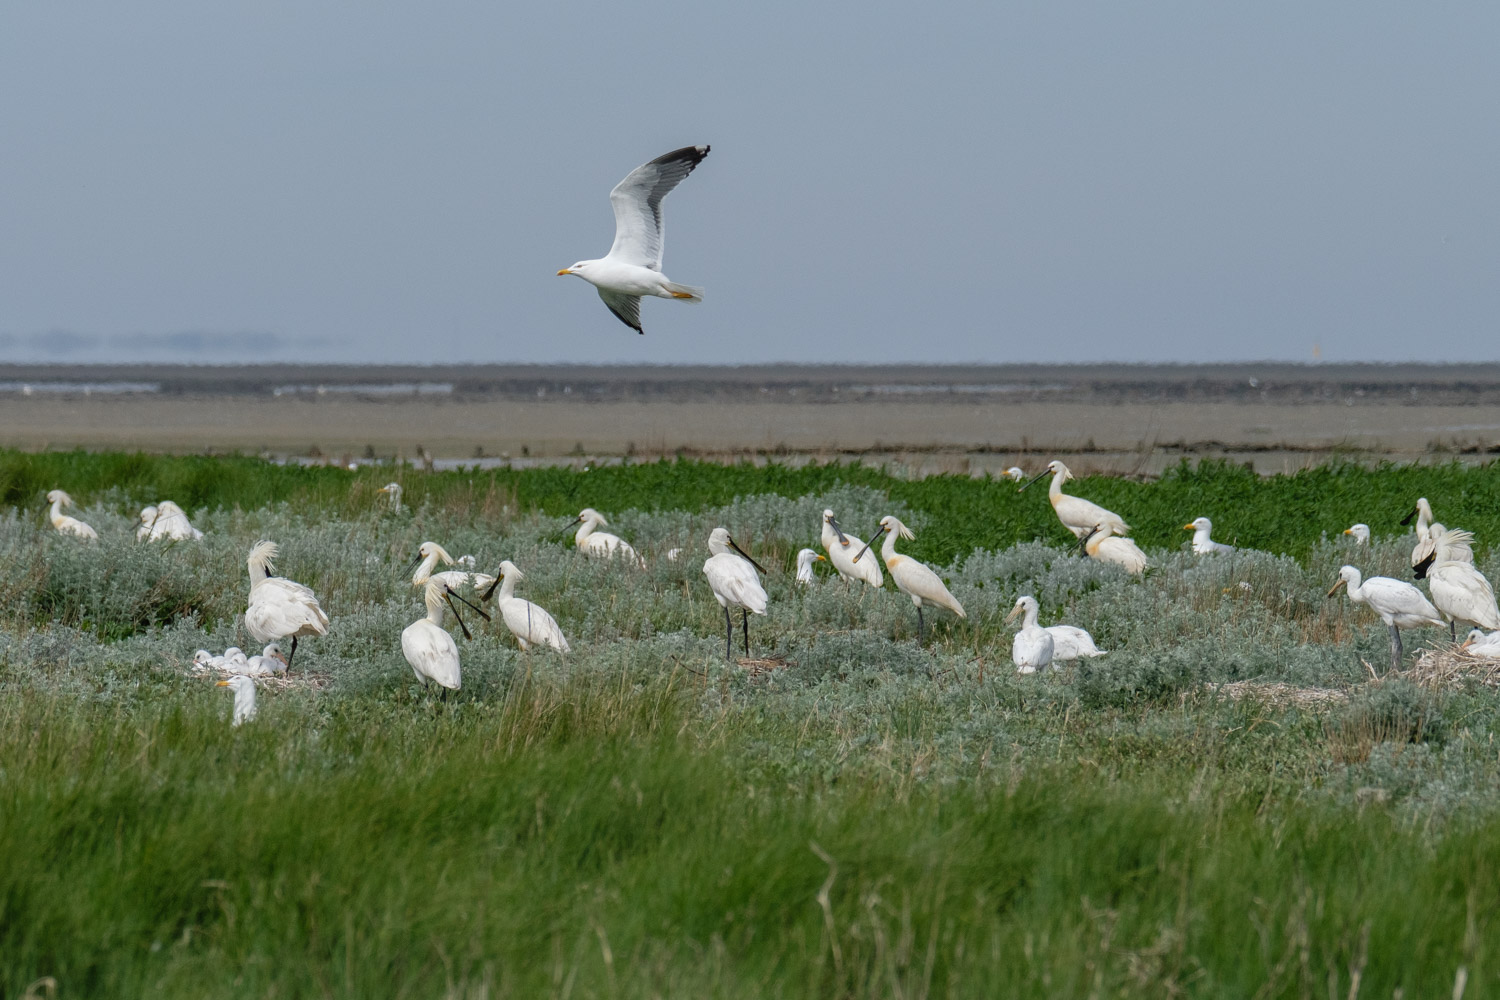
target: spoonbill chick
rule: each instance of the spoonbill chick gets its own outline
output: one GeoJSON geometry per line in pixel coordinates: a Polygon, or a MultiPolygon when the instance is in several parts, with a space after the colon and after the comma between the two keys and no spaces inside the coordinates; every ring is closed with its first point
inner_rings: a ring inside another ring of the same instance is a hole
{"type": "Polygon", "coordinates": [[[1088,500],[1062,493],[1062,483],[1075,477],[1062,461],[1052,460],[1043,472],[1018,489],[1019,493],[1049,474],[1053,476],[1049,489],[1049,501],[1062,524],[1078,538],[1083,538],[1100,527],[1109,529],[1111,533],[1119,535],[1129,534],[1130,529],[1120,516],[1088,500]]]}
{"type": "Polygon", "coordinates": [[[768,599],[757,572],[765,573],[763,568],[739,548],[725,528],[717,527],[710,534],[708,545],[711,555],[704,563],[703,570],[714,596],[724,610],[726,625],[726,661],[732,657],[732,629],[731,606],[742,609],[742,625],[745,653],[749,656],[748,614],[765,615],[768,599]]]}
{"type": "Polygon", "coordinates": [[[924,601],[948,609],[961,618],[966,618],[966,612],[948,590],[939,576],[927,566],[911,557],[896,553],[895,546],[897,536],[910,540],[915,538],[914,533],[897,518],[888,515],[879,520],[880,528],[855,558],[856,563],[882,533],[885,537],[881,552],[882,558],[898,589],[910,596],[917,610],[919,625],[919,644],[923,641],[924,625],[922,610],[924,601]]]}
{"type": "Polygon", "coordinates": [[[576,518],[565,527],[580,524],[575,536],[575,546],[586,555],[612,560],[617,554],[623,559],[644,569],[645,562],[633,547],[616,535],[596,530],[608,523],[602,514],[591,508],[584,508],[576,518]]]}
{"type": "Polygon", "coordinates": [[[1020,616],[1024,616],[1021,626],[1013,640],[1012,655],[1019,674],[1031,674],[1053,663],[1056,646],[1054,636],[1047,630],[1038,626],[1038,606],[1034,599],[1028,596],[1019,599],[1005,620],[1007,624],[1020,616]]]}
{"type": "Polygon", "coordinates": [[[1230,545],[1213,541],[1210,536],[1212,528],[1212,521],[1206,517],[1199,517],[1190,523],[1183,526],[1184,530],[1193,531],[1192,548],[1195,554],[1201,555],[1210,554],[1230,554],[1235,551],[1235,547],[1230,545]]]}
{"type": "MultiPolygon", "coordinates": [[[[570,653],[570,647],[556,622],[549,613],[534,603],[514,596],[515,585],[525,576],[511,561],[505,560],[500,564],[497,606],[507,627],[514,635],[521,649],[525,651],[534,643],[551,648],[562,653],[570,653]]],[[[487,600],[492,595],[497,584],[492,584],[481,598],[487,600]]]]}
{"type": "Polygon", "coordinates": [[[456,643],[443,626],[445,608],[452,611],[467,639],[469,634],[452,602],[452,589],[438,579],[432,578],[424,583],[424,597],[427,615],[403,629],[401,636],[402,652],[425,689],[430,681],[435,681],[442,690],[442,698],[446,701],[448,691],[461,689],[460,661],[456,643]]]}
{"type": "Polygon", "coordinates": [[[241,673],[251,676],[260,676],[284,673],[287,668],[286,658],[278,644],[273,642],[266,645],[261,653],[225,667],[235,673],[241,673]]]}
{"type": "Polygon", "coordinates": [[[293,643],[286,663],[289,670],[300,637],[326,635],[329,619],[321,608],[314,592],[304,585],[272,575],[272,564],[280,551],[274,542],[261,540],[253,547],[247,559],[247,566],[251,583],[248,606],[243,619],[247,630],[258,642],[273,642],[290,637],[293,643]]]}
{"type": "Polygon", "coordinates": [[[237,727],[254,719],[257,714],[255,684],[249,676],[237,675],[225,680],[218,681],[216,686],[228,687],[234,694],[232,726],[237,727]]]}
{"type": "MultiPolygon", "coordinates": [[[[464,587],[481,588],[490,587],[495,581],[495,577],[487,574],[458,570],[432,572],[439,561],[451,566],[458,562],[438,543],[428,541],[420,544],[417,554],[407,568],[413,570],[412,583],[413,587],[423,587],[430,579],[456,591],[464,587]]],[[[473,557],[468,557],[472,566],[473,557]]]]}
{"type": "Polygon", "coordinates": [[[1366,545],[1370,542],[1371,532],[1369,526],[1363,523],[1356,523],[1342,533],[1352,537],[1357,545],[1366,545]]]}
{"type": "Polygon", "coordinates": [[[823,513],[820,541],[828,555],[828,560],[846,584],[861,580],[870,586],[878,588],[883,585],[883,575],[877,560],[855,562],[859,539],[850,539],[843,532],[831,509],[825,509],[823,513]]]}
{"type": "MultiPolygon", "coordinates": [[[[1043,627],[1052,636],[1054,644],[1052,658],[1053,664],[1085,657],[1094,657],[1106,655],[1108,651],[1098,649],[1090,633],[1083,629],[1075,626],[1060,624],[1043,627]]],[[[1036,624],[1040,606],[1032,595],[1024,595],[1016,601],[1016,607],[1024,616],[1025,624],[1036,624]]],[[[1011,618],[1016,614],[1014,609],[1011,618]]]]}
{"type": "Polygon", "coordinates": [[[398,512],[403,509],[402,502],[403,488],[399,483],[391,482],[377,490],[377,493],[386,494],[389,499],[389,510],[398,512]]]}
{"type": "Polygon", "coordinates": [[[1456,642],[1456,626],[1459,621],[1481,628],[1500,629],[1500,608],[1490,582],[1472,563],[1471,532],[1449,528],[1434,539],[1433,562],[1427,572],[1432,603],[1448,620],[1451,639],[1456,642]],[[1466,553],[1468,562],[1458,557],[1466,553]]]}
{"type": "Polygon", "coordinates": [[[224,662],[222,656],[215,657],[208,649],[199,649],[194,654],[191,665],[195,671],[204,672],[215,669],[224,662]]]}
{"type": "Polygon", "coordinates": [[[59,489],[54,489],[47,494],[47,500],[51,503],[50,520],[54,528],[61,533],[92,541],[98,539],[98,535],[94,528],[81,520],[61,513],[63,506],[71,507],[75,504],[67,493],[59,489]]]}
{"type": "Polygon", "coordinates": [[[827,561],[824,556],[812,549],[804,548],[797,553],[796,562],[796,582],[805,585],[809,585],[815,582],[815,575],[813,571],[813,564],[818,561],[827,561]]]}
{"type": "Polygon", "coordinates": [[[1378,576],[1363,580],[1360,571],[1352,565],[1344,565],[1339,572],[1339,579],[1327,593],[1330,598],[1342,587],[1346,587],[1349,598],[1354,601],[1367,604],[1387,624],[1390,634],[1391,668],[1399,669],[1404,651],[1399,629],[1428,625],[1440,627],[1444,624],[1437,610],[1415,586],[1392,578],[1378,576]]]}
{"type": "Polygon", "coordinates": [[[1026,474],[1020,467],[1012,466],[1004,471],[1003,477],[1011,481],[1018,482],[1024,482],[1026,478],[1026,474]]]}
{"type": "Polygon", "coordinates": [[[1470,655],[1483,658],[1500,659],[1500,631],[1494,632],[1487,635],[1476,627],[1470,631],[1460,649],[1470,655]]]}
{"type": "Polygon", "coordinates": [[[1096,526],[1093,531],[1082,539],[1082,546],[1089,557],[1102,562],[1120,566],[1132,574],[1142,574],[1149,564],[1148,559],[1132,539],[1114,536],[1109,526],[1096,526]]]}

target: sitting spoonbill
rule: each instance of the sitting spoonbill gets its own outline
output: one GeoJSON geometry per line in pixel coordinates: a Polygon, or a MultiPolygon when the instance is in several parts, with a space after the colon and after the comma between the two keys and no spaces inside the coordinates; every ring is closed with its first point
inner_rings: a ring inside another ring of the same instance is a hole
{"type": "Polygon", "coordinates": [[[764,569],[738,547],[724,527],[717,527],[711,532],[708,544],[711,555],[704,563],[703,570],[714,596],[724,610],[726,625],[726,660],[732,659],[732,619],[729,611],[732,606],[741,608],[745,652],[749,656],[748,614],[765,615],[769,598],[760,581],[757,570],[764,574],[764,569]]]}
{"type": "Polygon", "coordinates": [[[445,608],[452,611],[466,638],[471,636],[452,602],[453,590],[435,577],[425,582],[424,597],[427,614],[404,629],[401,635],[402,652],[425,689],[430,681],[435,681],[442,690],[442,699],[446,701],[448,691],[461,689],[461,673],[459,655],[455,641],[443,627],[445,608]]]}
{"type": "Polygon", "coordinates": [[[885,534],[881,555],[898,589],[910,596],[917,610],[919,625],[919,646],[923,640],[924,628],[922,609],[924,601],[946,608],[961,618],[966,618],[966,612],[948,590],[939,576],[927,566],[911,557],[895,552],[896,536],[910,540],[915,538],[914,533],[897,518],[888,515],[879,520],[880,527],[855,558],[856,563],[867,552],[875,539],[885,534]]]}
{"type": "Polygon", "coordinates": [[[1500,631],[1494,632],[1487,635],[1476,627],[1470,631],[1460,649],[1470,655],[1483,658],[1500,659],[1500,631]]]}
{"type": "Polygon", "coordinates": [[[251,678],[244,675],[237,675],[225,680],[218,681],[216,685],[230,688],[234,696],[232,726],[237,727],[256,718],[257,712],[255,685],[251,678]]]}
{"type": "Polygon", "coordinates": [[[1046,667],[1053,662],[1056,648],[1055,638],[1049,631],[1040,627],[1037,621],[1037,604],[1033,598],[1024,597],[1018,600],[1004,622],[1009,623],[1019,616],[1024,616],[1022,625],[1013,640],[1013,661],[1019,673],[1030,674],[1046,667]]]}
{"type": "Polygon", "coordinates": [[[499,568],[499,577],[481,596],[481,600],[488,600],[499,586],[497,606],[507,627],[514,635],[521,649],[526,652],[533,642],[548,647],[562,653],[569,653],[571,648],[553,617],[538,605],[514,595],[515,586],[525,575],[509,560],[503,560],[499,568]]]}
{"type": "Polygon", "coordinates": [[[846,585],[855,581],[862,581],[870,586],[878,588],[883,585],[883,575],[876,559],[856,564],[856,556],[858,539],[850,539],[843,532],[831,509],[825,509],[823,513],[820,541],[828,555],[828,560],[846,585]]]}
{"type": "Polygon", "coordinates": [[[290,637],[293,643],[287,661],[288,669],[294,657],[299,637],[326,635],[329,619],[321,608],[313,591],[302,584],[271,575],[273,562],[279,553],[279,547],[273,542],[263,540],[256,543],[248,556],[247,565],[251,583],[248,606],[243,619],[247,630],[258,642],[271,642],[290,637]]]}
{"type": "Polygon", "coordinates": [[[1371,532],[1369,526],[1363,523],[1356,523],[1342,533],[1352,537],[1357,545],[1366,545],[1370,542],[1371,532]]]}
{"type": "Polygon", "coordinates": [[[1062,483],[1074,477],[1066,465],[1060,461],[1052,460],[1043,472],[1019,488],[1019,493],[1049,474],[1053,476],[1048,495],[1049,501],[1062,524],[1078,538],[1082,538],[1100,527],[1109,528],[1112,534],[1123,535],[1128,534],[1130,529],[1120,516],[1086,499],[1062,493],[1062,483]]]}
{"type": "Polygon", "coordinates": [[[1193,531],[1192,548],[1195,554],[1201,555],[1208,554],[1229,554],[1235,552],[1235,547],[1230,545],[1211,540],[1212,521],[1206,517],[1198,517],[1190,523],[1183,526],[1183,530],[1193,531]]]}
{"type": "Polygon", "coordinates": [[[812,549],[804,548],[797,553],[796,562],[796,574],[795,579],[798,584],[809,585],[815,582],[815,575],[813,571],[813,563],[817,561],[826,561],[825,557],[812,549]]]}
{"type": "MultiPolygon", "coordinates": [[[[412,583],[413,587],[423,587],[430,579],[456,591],[463,587],[483,588],[488,587],[495,582],[495,578],[488,574],[458,570],[432,572],[439,561],[449,565],[462,562],[454,559],[440,544],[428,541],[420,544],[417,554],[406,569],[413,570],[412,583]]],[[[473,557],[466,557],[470,559],[469,565],[473,565],[473,557]]]]}
{"type": "Polygon", "coordinates": [[[50,520],[54,528],[61,533],[87,540],[98,540],[98,535],[94,528],[79,519],[61,513],[62,507],[75,505],[73,501],[67,493],[59,489],[54,489],[47,494],[47,500],[51,503],[50,520]]]}
{"type": "Polygon", "coordinates": [[[1390,628],[1391,669],[1398,669],[1404,652],[1399,629],[1430,625],[1439,627],[1444,624],[1437,610],[1414,585],[1386,577],[1372,577],[1363,581],[1359,570],[1350,564],[1340,568],[1339,579],[1327,593],[1330,598],[1342,587],[1346,587],[1350,600],[1368,604],[1390,628]]]}
{"type": "MultiPolygon", "coordinates": [[[[1051,660],[1055,664],[1084,657],[1094,657],[1106,655],[1108,651],[1098,649],[1090,633],[1079,627],[1061,624],[1045,627],[1045,631],[1052,635],[1054,646],[1051,660]]],[[[1024,625],[1036,625],[1040,606],[1034,597],[1026,595],[1018,599],[1009,620],[1018,612],[1025,615],[1024,625]]]]}
{"type": "Polygon", "coordinates": [[[167,500],[155,505],[144,507],[140,513],[141,524],[137,531],[137,538],[150,541],[164,538],[178,540],[201,540],[204,536],[202,531],[192,526],[185,512],[174,502],[167,500]]]}
{"type": "Polygon", "coordinates": [[[644,568],[645,562],[632,546],[614,534],[598,531],[598,527],[609,525],[603,515],[591,508],[584,508],[577,517],[566,526],[580,525],[575,535],[575,546],[586,555],[609,559],[619,554],[624,560],[644,568]]]}
{"type": "Polygon", "coordinates": [[[1132,539],[1114,536],[1109,526],[1096,526],[1094,530],[1082,539],[1081,544],[1089,557],[1102,562],[1120,566],[1132,574],[1142,574],[1149,564],[1147,558],[1132,539]]]}
{"type": "Polygon", "coordinates": [[[378,489],[376,493],[387,494],[389,498],[389,506],[390,510],[398,512],[403,509],[402,502],[403,488],[398,482],[391,482],[378,489]]]}
{"type": "Polygon", "coordinates": [[[1486,629],[1500,629],[1500,608],[1490,582],[1472,563],[1472,551],[1469,546],[1473,536],[1470,532],[1457,529],[1448,529],[1434,539],[1433,561],[1427,571],[1432,603],[1450,623],[1450,639],[1456,642],[1456,624],[1460,622],[1486,629]],[[1468,556],[1467,562],[1460,557],[1460,553],[1468,556]]]}

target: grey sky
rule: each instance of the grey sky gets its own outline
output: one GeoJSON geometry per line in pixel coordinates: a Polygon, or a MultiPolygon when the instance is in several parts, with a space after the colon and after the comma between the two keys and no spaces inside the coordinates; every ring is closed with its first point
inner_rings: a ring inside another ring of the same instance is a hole
{"type": "Polygon", "coordinates": [[[1500,6],[1396,3],[907,4],[301,3],[213,4],[146,0],[133,4],[16,4],[6,12],[0,57],[0,359],[436,361],[966,361],[1309,359],[1315,343],[1326,360],[1497,359],[1500,309],[1500,6]],[[703,305],[646,300],[641,338],[610,316],[588,284],[553,272],[606,251],[614,232],[606,192],[633,166],[675,147],[705,141],[714,152],[667,200],[666,274],[708,290],[703,305]]]}

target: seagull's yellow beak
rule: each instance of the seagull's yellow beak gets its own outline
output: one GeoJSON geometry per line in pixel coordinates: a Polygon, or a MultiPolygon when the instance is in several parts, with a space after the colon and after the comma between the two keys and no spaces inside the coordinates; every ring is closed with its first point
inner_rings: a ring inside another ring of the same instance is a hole
{"type": "Polygon", "coordinates": [[[569,275],[573,273],[571,269],[565,268],[558,271],[557,274],[558,276],[569,275]]]}
{"type": "Polygon", "coordinates": [[[1195,530],[1195,526],[1191,523],[1183,525],[1183,530],[1195,530]]]}
{"type": "Polygon", "coordinates": [[[229,686],[229,681],[225,680],[221,680],[216,682],[216,686],[222,686],[226,687],[229,686]]]}
{"type": "Polygon", "coordinates": [[[816,561],[827,561],[825,556],[820,554],[816,556],[816,561]]]}
{"type": "Polygon", "coordinates": [[[1345,529],[1342,534],[1348,535],[1352,535],[1353,533],[1352,529],[1345,529]]]}

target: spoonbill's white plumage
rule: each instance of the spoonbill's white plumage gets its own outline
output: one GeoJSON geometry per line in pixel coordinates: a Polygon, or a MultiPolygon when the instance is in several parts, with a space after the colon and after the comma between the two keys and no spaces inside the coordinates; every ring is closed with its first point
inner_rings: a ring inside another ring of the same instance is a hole
{"type": "Polygon", "coordinates": [[[184,510],[180,506],[169,500],[165,500],[156,505],[146,506],[140,513],[141,523],[137,530],[137,538],[148,541],[161,539],[186,540],[201,540],[204,536],[203,532],[192,525],[184,510]]]}
{"type": "MultiPolygon", "coordinates": [[[[1053,637],[1052,663],[1057,663],[1085,657],[1094,657],[1106,655],[1108,651],[1098,649],[1090,633],[1083,629],[1075,626],[1061,624],[1043,627],[1053,637]]],[[[1023,616],[1025,624],[1037,624],[1039,604],[1032,595],[1024,595],[1016,601],[1016,607],[1023,616]]],[[[1012,617],[1017,613],[1013,608],[1012,617]]]]}
{"type": "Polygon", "coordinates": [[[49,516],[53,527],[60,533],[87,540],[98,540],[98,535],[93,527],[78,519],[61,513],[63,506],[72,507],[74,503],[71,497],[65,492],[59,489],[54,489],[47,494],[47,499],[51,505],[49,516]]]}
{"type": "Polygon", "coordinates": [[[225,680],[218,681],[216,686],[229,687],[234,696],[232,726],[237,727],[255,718],[257,714],[256,695],[254,682],[249,676],[237,675],[225,680]]]}
{"type": "Polygon", "coordinates": [[[873,559],[854,561],[861,548],[861,539],[846,536],[831,509],[825,509],[822,514],[820,541],[828,555],[828,560],[845,583],[860,581],[877,588],[883,585],[883,574],[878,561],[873,559]]]}
{"type": "Polygon", "coordinates": [[[1061,487],[1064,482],[1074,477],[1066,465],[1060,461],[1052,460],[1044,471],[1021,487],[1018,493],[1048,475],[1052,475],[1048,496],[1051,505],[1062,524],[1078,538],[1083,538],[1097,527],[1102,527],[1117,535],[1129,534],[1130,528],[1119,515],[1083,498],[1064,494],[1061,487]]]}
{"type": "Polygon", "coordinates": [[[915,534],[896,517],[888,515],[880,519],[880,528],[855,558],[857,563],[881,533],[885,535],[881,552],[882,558],[898,589],[911,598],[917,610],[919,625],[919,644],[923,641],[924,625],[922,610],[924,602],[948,609],[961,618],[967,618],[966,613],[956,598],[950,593],[941,579],[932,569],[911,557],[895,552],[897,536],[910,540],[915,538],[915,534]]]}
{"type": "Polygon", "coordinates": [[[1500,610],[1490,581],[1472,564],[1471,533],[1457,529],[1449,529],[1434,538],[1433,560],[1427,573],[1433,605],[1449,620],[1451,638],[1455,641],[1457,623],[1462,622],[1472,626],[1494,630],[1500,629],[1500,610]]]}
{"type": "Polygon", "coordinates": [[[1471,629],[1460,649],[1470,655],[1483,658],[1500,659],[1500,631],[1493,632],[1487,635],[1479,629],[1471,629]]]}
{"type": "Polygon", "coordinates": [[[1109,526],[1099,526],[1083,538],[1083,548],[1089,557],[1102,562],[1120,566],[1132,574],[1142,574],[1149,564],[1146,556],[1133,540],[1113,535],[1109,526]]]}
{"type": "Polygon", "coordinates": [[[795,578],[797,583],[806,585],[814,583],[816,578],[813,569],[813,564],[818,561],[826,561],[824,556],[812,549],[804,548],[797,553],[796,562],[796,574],[795,578]]]}
{"type": "Polygon", "coordinates": [[[1022,625],[1013,640],[1013,661],[1019,673],[1030,674],[1046,667],[1054,661],[1056,644],[1054,636],[1047,630],[1039,627],[1037,602],[1029,596],[1020,598],[1005,619],[1007,624],[1019,617],[1023,617],[1022,625]]]}
{"type": "Polygon", "coordinates": [[[645,566],[644,560],[632,546],[616,535],[596,529],[609,524],[602,514],[592,508],[584,508],[569,526],[579,524],[574,541],[579,551],[591,556],[608,559],[618,556],[624,560],[641,567],[645,566]]]}
{"type": "Polygon", "coordinates": [[[1235,547],[1230,545],[1211,540],[1212,521],[1206,517],[1198,517],[1188,524],[1184,525],[1184,530],[1193,531],[1192,548],[1195,554],[1229,554],[1235,552],[1235,547]]]}
{"type": "Polygon", "coordinates": [[[1441,627],[1444,623],[1438,611],[1415,586],[1392,578],[1377,576],[1363,580],[1359,570],[1350,564],[1340,568],[1339,579],[1327,593],[1331,598],[1341,587],[1345,587],[1351,600],[1369,605],[1387,625],[1390,632],[1391,669],[1399,669],[1403,653],[1400,629],[1427,625],[1441,627]]]}
{"type": "Polygon", "coordinates": [[[456,642],[443,626],[445,608],[452,608],[449,598],[450,589],[435,577],[426,581],[424,587],[424,598],[427,614],[404,629],[401,635],[401,645],[403,653],[418,679],[425,687],[430,681],[435,682],[443,689],[442,696],[446,701],[447,692],[461,688],[461,668],[456,642]]]}
{"type": "Polygon", "coordinates": [[[1370,542],[1371,532],[1369,526],[1363,523],[1356,523],[1349,528],[1345,529],[1344,534],[1352,537],[1357,545],[1366,545],[1370,542]]]}
{"type": "MultiPolygon", "coordinates": [[[[496,581],[492,575],[465,570],[433,571],[439,561],[450,566],[459,563],[438,543],[426,541],[419,546],[412,578],[412,586],[423,587],[432,579],[456,591],[466,588],[478,589],[488,587],[496,581]]],[[[469,557],[471,566],[474,558],[469,557]]]]}
{"type": "Polygon", "coordinates": [[[158,507],[154,505],[149,505],[140,510],[140,524],[137,529],[137,540],[149,540],[153,533],[158,516],[158,507]]]}
{"type": "Polygon", "coordinates": [[[259,643],[273,642],[290,637],[292,644],[287,663],[290,668],[300,637],[326,635],[329,619],[321,608],[314,592],[303,584],[272,575],[272,564],[280,551],[274,542],[261,540],[253,547],[247,559],[247,566],[251,582],[248,606],[244,616],[246,629],[259,643]]]}
{"type": "Polygon", "coordinates": [[[273,642],[266,645],[260,654],[246,658],[241,654],[234,659],[226,658],[222,668],[232,673],[253,676],[261,676],[284,673],[287,668],[286,658],[278,644],[273,642]]]}
{"type": "MultiPolygon", "coordinates": [[[[1402,525],[1409,524],[1415,516],[1417,542],[1412,551],[1411,562],[1414,579],[1424,579],[1436,556],[1436,540],[1448,530],[1444,525],[1435,521],[1431,507],[1427,499],[1423,497],[1418,500],[1415,508],[1402,519],[1402,525]]],[[[1450,558],[1458,561],[1473,562],[1472,550],[1465,546],[1459,546],[1452,551],[1450,558]]]]}
{"type": "MultiPolygon", "coordinates": [[[[571,652],[569,645],[553,617],[538,605],[513,595],[516,585],[525,576],[509,559],[500,564],[499,593],[496,603],[505,624],[515,637],[521,649],[525,651],[534,643],[565,653],[571,652]]],[[[483,596],[487,600],[496,585],[492,584],[483,596]]]]}
{"type": "Polygon", "coordinates": [[[577,275],[595,286],[606,307],[625,324],[641,334],[640,302],[643,295],[701,302],[703,289],[670,281],[661,273],[664,236],[662,201],[709,153],[709,145],[683,147],[658,157],[633,170],[609,194],[617,227],[614,242],[604,259],[583,260],[558,271],[558,275],[577,275]]]}
{"type": "Polygon", "coordinates": [[[732,656],[732,620],[729,609],[736,606],[742,610],[742,626],[745,651],[749,656],[748,614],[765,615],[769,599],[757,572],[761,567],[738,547],[724,527],[717,527],[710,534],[708,545],[711,555],[703,566],[703,572],[716,599],[724,610],[726,625],[726,660],[732,656]]]}

